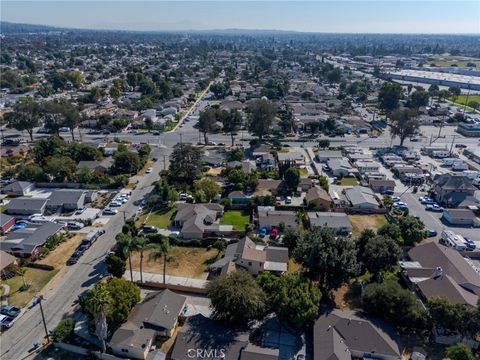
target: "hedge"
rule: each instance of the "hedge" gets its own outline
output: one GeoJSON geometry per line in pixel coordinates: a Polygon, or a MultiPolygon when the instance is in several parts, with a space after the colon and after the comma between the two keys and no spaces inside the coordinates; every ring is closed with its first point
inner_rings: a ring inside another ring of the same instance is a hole
{"type": "Polygon", "coordinates": [[[53,266],[46,264],[42,264],[30,262],[28,262],[24,264],[27,267],[44,270],[51,271],[55,269],[53,266]]]}

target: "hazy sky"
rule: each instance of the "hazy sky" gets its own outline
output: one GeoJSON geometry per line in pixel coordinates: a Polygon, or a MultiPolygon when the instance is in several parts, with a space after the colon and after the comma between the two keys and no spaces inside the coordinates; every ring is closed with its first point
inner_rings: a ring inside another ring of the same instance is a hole
{"type": "Polygon", "coordinates": [[[198,30],[235,28],[240,29],[269,29],[317,32],[366,32],[389,33],[473,33],[480,34],[480,0],[463,1],[437,1],[395,0],[371,1],[360,0],[346,1],[341,0],[331,1],[227,1],[115,1],[111,0],[99,1],[7,1],[1,0],[1,19],[6,21],[83,28],[141,30],[198,30]]]}

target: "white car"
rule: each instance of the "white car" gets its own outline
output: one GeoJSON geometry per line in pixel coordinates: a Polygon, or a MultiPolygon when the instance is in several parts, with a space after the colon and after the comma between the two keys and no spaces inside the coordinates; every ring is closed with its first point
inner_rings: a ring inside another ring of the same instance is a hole
{"type": "Polygon", "coordinates": [[[128,202],[128,198],[122,197],[117,197],[115,200],[115,202],[121,203],[122,204],[126,204],[124,203],[128,202]]]}
{"type": "Polygon", "coordinates": [[[123,204],[117,201],[113,201],[110,203],[110,207],[119,207],[123,204]]]}
{"type": "Polygon", "coordinates": [[[146,170],[147,175],[148,174],[152,173],[153,169],[154,168],[150,167],[146,170]]]}
{"type": "Polygon", "coordinates": [[[110,208],[106,208],[103,210],[103,214],[106,215],[114,215],[118,213],[118,211],[119,210],[110,208]]]}

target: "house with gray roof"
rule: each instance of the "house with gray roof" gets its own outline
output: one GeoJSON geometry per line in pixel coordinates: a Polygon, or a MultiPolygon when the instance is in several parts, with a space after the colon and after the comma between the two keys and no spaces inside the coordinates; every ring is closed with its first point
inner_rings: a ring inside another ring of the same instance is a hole
{"type": "Polygon", "coordinates": [[[393,333],[392,329],[388,328],[385,324],[375,323],[361,314],[349,311],[342,311],[336,309],[328,313],[321,315],[314,324],[313,339],[314,360],[331,360],[335,359],[340,360],[363,359],[369,358],[387,360],[397,360],[402,358],[403,351],[393,333]]]}
{"type": "Polygon", "coordinates": [[[249,237],[245,236],[239,242],[228,245],[223,258],[211,265],[212,269],[219,271],[221,274],[233,270],[231,264],[246,270],[252,275],[256,275],[264,271],[269,271],[274,273],[281,274],[287,271],[288,259],[288,248],[282,247],[278,247],[255,244],[249,237]]]}
{"type": "Polygon", "coordinates": [[[233,231],[233,225],[222,225],[219,223],[219,219],[223,214],[224,207],[219,204],[215,203],[195,204],[183,203],[177,205],[177,211],[173,219],[172,225],[181,229],[180,233],[183,238],[192,239],[201,239],[207,236],[229,236],[233,231]]]}
{"type": "Polygon", "coordinates": [[[433,193],[437,202],[451,207],[455,207],[463,201],[469,196],[473,196],[477,188],[472,183],[470,179],[461,174],[446,173],[434,177],[433,184],[433,193]]]}
{"type": "Polygon", "coordinates": [[[281,223],[284,225],[285,229],[290,228],[295,228],[297,225],[297,219],[295,211],[276,210],[268,209],[263,210],[260,206],[258,212],[258,223],[260,229],[265,228],[269,231],[274,227],[279,228],[281,223]]]}
{"type": "Polygon", "coordinates": [[[11,199],[9,203],[5,207],[5,213],[12,215],[22,215],[27,216],[35,214],[43,214],[47,203],[47,199],[43,199],[27,198],[22,197],[18,198],[11,199]]]}
{"type": "Polygon", "coordinates": [[[122,357],[138,359],[146,359],[151,347],[154,343],[157,337],[171,337],[178,323],[178,319],[184,309],[186,301],[186,297],[175,293],[168,289],[163,290],[163,291],[149,294],[141,303],[135,306],[125,322],[115,331],[109,343],[114,354],[122,357]]]}
{"type": "Polygon", "coordinates": [[[49,211],[53,212],[62,211],[72,211],[81,207],[85,204],[85,190],[61,189],[56,189],[50,196],[47,203],[46,207],[49,211]]]}
{"type": "Polygon", "coordinates": [[[319,227],[326,227],[331,229],[338,235],[346,235],[351,233],[352,226],[348,217],[346,213],[328,212],[307,212],[311,230],[312,228],[319,227]]]}
{"type": "Polygon", "coordinates": [[[15,181],[5,186],[1,189],[1,193],[6,195],[13,196],[24,196],[26,195],[34,189],[35,189],[35,184],[30,182],[22,181],[15,181]]]}
{"type": "Polygon", "coordinates": [[[347,199],[351,204],[352,209],[361,210],[365,210],[378,209],[379,207],[378,201],[377,201],[373,192],[370,188],[359,186],[355,186],[345,190],[345,195],[347,199]]]}
{"type": "Polygon", "coordinates": [[[452,304],[463,304],[476,307],[480,294],[480,272],[457,251],[453,249],[435,242],[432,242],[416,246],[408,252],[410,261],[401,262],[402,274],[413,289],[417,291],[423,301],[426,301],[431,298],[441,296],[446,297],[452,304]]]}
{"type": "Polygon", "coordinates": [[[111,157],[107,157],[101,160],[89,161],[81,161],[79,162],[77,167],[80,173],[84,168],[85,168],[93,171],[98,174],[107,174],[112,166],[115,160],[111,157]]]}
{"type": "Polygon", "coordinates": [[[338,159],[339,160],[343,158],[342,152],[339,150],[319,150],[316,154],[316,158],[319,162],[323,163],[327,163],[330,160],[334,159],[338,159]]]}
{"type": "Polygon", "coordinates": [[[15,256],[27,258],[35,258],[44,244],[45,244],[49,237],[53,236],[63,228],[64,225],[53,222],[47,222],[41,225],[30,225],[23,229],[19,229],[13,232],[9,232],[4,240],[0,241],[0,249],[15,256]]]}
{"type": "Polygon", "coordinates": [[[330,160],[329,161],[328,159],[327,164],[332,174],[337,177],[343,176],[347,176],[355,170],[353,168],[348,161],[342,158],[340,159],[335,158],[330,160]]]}

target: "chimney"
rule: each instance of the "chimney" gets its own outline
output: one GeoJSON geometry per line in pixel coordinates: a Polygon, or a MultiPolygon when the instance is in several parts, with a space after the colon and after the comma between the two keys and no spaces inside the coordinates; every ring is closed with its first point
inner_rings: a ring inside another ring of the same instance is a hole
{"type": "Polygon", "coordinates": [[[443,271],[442,267],[436,267],[435,271],[434,272],[432,277],[434,278],[432,279],[436,279],[443,276],[443,271]]]}

